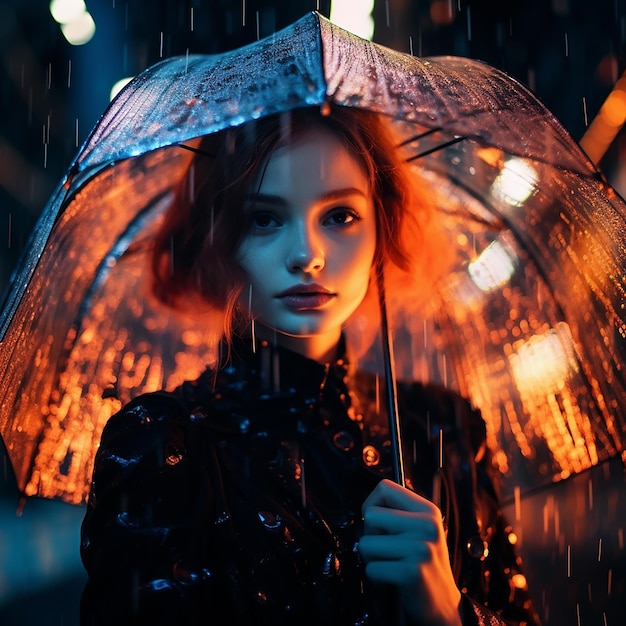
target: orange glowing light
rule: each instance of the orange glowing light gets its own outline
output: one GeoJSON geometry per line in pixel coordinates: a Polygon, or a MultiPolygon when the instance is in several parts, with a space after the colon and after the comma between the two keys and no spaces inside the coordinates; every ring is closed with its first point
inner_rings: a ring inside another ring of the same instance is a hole
{"type": "Polygon", "coordinates": [[[511,581],[514,587],[518,589],[527,589],[527,581],[525,576],[521,573],[517,573],[511,577],[511,581]]]}
{"type": "Polygon", "coordinates": [[[431,3],[430,10],[430,16],[433,23],[440,25],[449,25],[455,20],[455,7],[451,0],[435,0],[431,3]]]}
{"type": "Polygon", "coordinates": [[[626,73],[618,81],[580,141],[580,146],[594,163],[598,164],[626,121],[626,73]]]}
{"type": "Polygon", "coordinates": [[[607,125],[615,127],[621,127],[626,120],[626,79],[621,79],[614,90],[608,96],[602,108],[601,113],[607,125]]]}

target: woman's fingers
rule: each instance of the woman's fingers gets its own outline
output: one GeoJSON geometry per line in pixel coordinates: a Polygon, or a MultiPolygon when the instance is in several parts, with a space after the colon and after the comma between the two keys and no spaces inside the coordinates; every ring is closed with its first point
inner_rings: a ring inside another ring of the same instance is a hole
{"type": "Polygon", "coordinates": [[[388,480],[382,480],[366,499],[362,507],[364,523],[364,535],[412,533],[419,540],[437,542],[445,538],[445,534],[441,512],[438,507],[428,500],[388,480]]]}
{"type": "Polygon", "coordinates": [[[428,500],[388,480],[382,480],[363,503],[364,532],[359,543],[359,551],[365,564],[365,573],[372,582],[393,585],[398,589],[401,603],[408,615],[417,623],[460,625],[459,603],[460,595],[451,570],[441,512],[438,507],[428,500]]]}
{"type": "Polygon", "coordinates": [[[385,507],[391,509],[404,510],[418,513],[422,512],[427,513],[441,512],[432,502],[405,488],[389,480],[385,479],[379,482],[379,483],[365,500],[362,506],[363,515],[369,507],[374,506],[385,507]]]}
{"type": "Polygon", "coordinates": [[[402,560],[407,560],[420,562],[430,560],[431,555],[430,543],[410,535],[364,535],[359,543],[359,551],[364,561],[367,563],[371,561],[383,561],[390,562],[402,560]]]}
{"type": "Polygon", "coordinates": [[[440,524],[441,516],[432,511],[417,513],[377,506],[369,506],[364,513],[364,535],[413,533],[423,541],[436,541],[439,536],[439,531],[444,527],[440,524]]]}

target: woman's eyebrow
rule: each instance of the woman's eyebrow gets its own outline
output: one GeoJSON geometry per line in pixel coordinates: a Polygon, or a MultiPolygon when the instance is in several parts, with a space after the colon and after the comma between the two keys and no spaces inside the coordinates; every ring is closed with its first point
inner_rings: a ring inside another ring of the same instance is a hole
{"type": "Polygon", "coordinates": [[[340,200],[347,197],[354,196],[359,196],[367,198],[367,194],[362,190],[354,187],[350,187],[341,189],[333,190],[320,196],[317,200],[324,201],[329,201],[340,200]]]}
{"type": "Polygon", "coordinates": [[[287,206],[287,202],[286,199],[280,196],[276,195],[260,193],[249,193],[246,198],[246,202],[250,204],[257,204],[257,203],[269,205],[283,206],[287,206]]]}
{"type": "MultiPolygon", "coordinates": [[[[367,198],[367,195],[364,191],[354,187],[332,190],[317,197],[315,201],[322,202],[330,202],[343,199],[352,196],[359,196],[367,198]]],[[[287,206],[288,203],[285,197],[271,194],[257,193],[251,193],[246,197],[247,202],[252,204],[256,203],[280,206],[287,206]]]]}

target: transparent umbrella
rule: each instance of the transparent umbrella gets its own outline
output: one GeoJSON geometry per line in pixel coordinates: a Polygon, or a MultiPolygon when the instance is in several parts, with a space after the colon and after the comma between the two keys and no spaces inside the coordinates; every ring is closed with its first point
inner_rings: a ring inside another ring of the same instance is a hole
{"type": "Polygon", "coordinates": [[[526,88],[502,73],[480,62],[450,57],[418,59],[360,39],[313,12],[283,31],[239,50],[212,56],[186,56],[166,60],[143,72],[120,93],[100,120],[41,216],[26,253],[13,278],[0,321],[0,428],[22,493],[84,503],[88,492],[94,454],[105,422],[123,403],[142,391],[173,387],[197,375],[215,359],[215,341],[203,321],[166,311],[151,298],[146,283],[146,246],[192,156],[199,137],[264,116],[304,106],[350,106],[393,117],[403,140],[399,146],[438,206],[438,224],[448,233],[450,265],[426,306],[412,310],[413,294],[387,293],[392,368],[397,378],[439,382],[465,396],[482,410],[496,464],[504,476],[504,496],[550,483],[622,454],[626,417],[626,392],[623,369],[626,358],[625,268],[626,206],[551,114],[526,88]]]}

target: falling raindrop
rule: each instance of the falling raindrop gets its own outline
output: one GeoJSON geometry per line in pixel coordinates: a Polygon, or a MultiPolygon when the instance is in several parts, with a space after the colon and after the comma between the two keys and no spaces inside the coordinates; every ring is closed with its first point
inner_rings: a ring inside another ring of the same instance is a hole
{"type": "Polygon", "coordinates": [[[252,310],[252,283],[250,283],[249,287],[248,302],[248,306],[250,319],[251,331],[251,337],[252,349],[253,353],[256,353],[256,342],[255,321],[252,310]]]}
{"type": "Polygon", "coordinates": [[[300,476],[301,498],[301,502],[302,508],[306,510],[307,506],[306,486],[305,473],[305,464],[304,459],[300,459],[300,476]]]}
{"type": "Polygon", "coordinates": [[[276,350],[272,350],[272,370],[273,390],[277,395],[280,391],[280,353],[276,350]]]}
{"type": "Polygon", "coordinates": [[[569,543],[567,546],[567,578],[571,578],[571,546],[569,543]]]}
{"type": "Polygon", "coordinates": [[[441,470],[443,467],[443,429],[439,428],[439,457],[438,468],[441,470]]]}
{"type": "Polygon", "coordinates": [[[380,415],[380,381],[379,376],[380,375],[376,374],[375,381],[375,409],[376,415],[380,415]]]}
{"type": "Polygon", "coordinates": [[[432,490],[433,496],[433,502],[437,507],[441,507],[441,475],[438,471],[433,476],[433,486],[432,490]]]}

